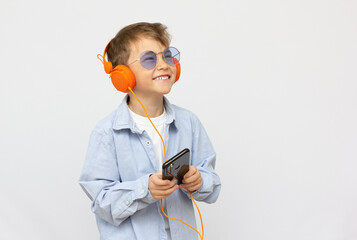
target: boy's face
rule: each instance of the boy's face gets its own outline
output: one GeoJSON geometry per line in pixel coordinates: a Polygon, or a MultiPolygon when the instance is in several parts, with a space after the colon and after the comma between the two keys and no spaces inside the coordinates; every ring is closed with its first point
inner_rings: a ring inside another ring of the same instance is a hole
{"type": "Polygon", "coordinates": [[[141,37],[138,41],[131,43],[131,51],[129,56],[128,63],[133,63],[129,65],[129,66],[135,77],[136,81],[136,85],[134,89],[135,93],[144,97],[158,96],[162,96],[170,92],[171,88],[175,81],[176,75],[176,65],[171,65],[165,62],[162,57],[162,53],[165,48],[160,42],[151,38],[145,37],[141,37]],[[141,65],[140,60],[136,61],[134,60],[140,59],[141,54],[146,51],[152,51],[157,54],[157,62],[156,66],[152,69],[146,69],[141,65]]]}

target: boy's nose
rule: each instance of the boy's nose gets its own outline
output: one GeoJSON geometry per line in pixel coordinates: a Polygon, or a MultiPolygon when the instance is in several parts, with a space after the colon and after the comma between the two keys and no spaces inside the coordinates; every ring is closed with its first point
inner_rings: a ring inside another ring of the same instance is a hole
{"type": "Polygon", "coordinates": [[[167,69],[168,67],[168,63],[164,61],[163,56],[162,52],[161,54],[160,52],[160,56],[157,56],[157,69],[167,69]]]}

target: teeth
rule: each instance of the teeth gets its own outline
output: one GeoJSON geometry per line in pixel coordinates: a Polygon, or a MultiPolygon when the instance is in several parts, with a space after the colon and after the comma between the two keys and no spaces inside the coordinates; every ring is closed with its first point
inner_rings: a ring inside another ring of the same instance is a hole
{"type": "Polygon", "coordinates": [[[158,77],[153,80],[165,80],[169,78],[168,76],[163,76],[165,77],[158,77]]]}

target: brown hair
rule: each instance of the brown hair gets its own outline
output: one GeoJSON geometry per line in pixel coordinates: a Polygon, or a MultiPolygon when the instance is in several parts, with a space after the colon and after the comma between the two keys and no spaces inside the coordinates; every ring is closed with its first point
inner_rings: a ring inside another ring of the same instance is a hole
{"type": "Polygon", "coordinates": [[[108,60],[112,63],[113,67],[121,64],[126,65],[130,54],[130,44],[135,41],[142,37],[149,37],[154,39],[158,41],[166,47],[169,47],[171,37],[167,31],[167,27],[160,23],[153,23],[142,22],[138,23],[132,24],[121,29],[117,34],[111,41],[108,48],[107,52],[108,60]]]}

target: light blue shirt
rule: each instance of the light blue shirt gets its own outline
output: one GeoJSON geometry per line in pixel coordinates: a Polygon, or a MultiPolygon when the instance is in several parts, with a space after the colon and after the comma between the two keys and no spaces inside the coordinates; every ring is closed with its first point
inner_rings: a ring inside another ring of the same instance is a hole
{"type": "MultiPolygon", "coordinates": [[[[129,113],[126,96],[117,110],[98,123],[92,132],[84,165],[79,182],[82,187],[92,202],[91,210],[95,213],[101,240],[124,240],[145,239],[161,240],[167,239],[164,222],[164,216],[161,210],[160,201],[153,198],[148,188],[149,175],[157,172],[157,164],[154,147],[148,134],[136,126],[129,113]]],[[[191,155],[190,164],[196,166],[201,173],[203,181],[200,189],[192,193],[195,200],[212,203],[217,200],[221,186],[219,177],[214,170],[215,166],[216,154],[206,132],[197,117],[189,111],[171,104],[164,97],[164,103],[167,114],[165,140],[167,160],[185,148],[190,149],[191,155]]],[[[195,212],[189,193],[183,189],[178,189],[166,199],[168,216],[180,219],[196,228],[195,212]]],[[[169,219],[172,240],[186,240],[197,239],[198,235],[195,231],[179,222],[169,219]]]]}

